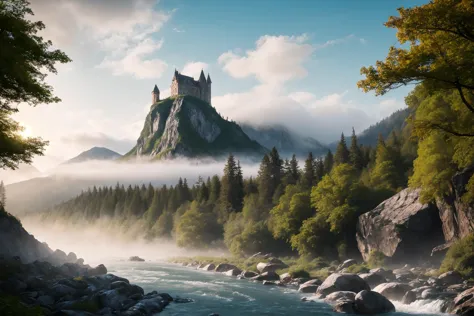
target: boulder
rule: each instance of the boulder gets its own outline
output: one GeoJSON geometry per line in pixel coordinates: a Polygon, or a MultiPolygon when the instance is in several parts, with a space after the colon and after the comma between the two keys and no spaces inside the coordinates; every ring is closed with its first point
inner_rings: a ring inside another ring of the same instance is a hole
{"type": "Polygon", "coordinates": [[[282,265],[279,263],[265,263],[261,262],[257,264],[257,270],[261,273],[271,271],[273,272],[279,269],[282,269],[287,267],[286,265],[282,265]]]}
{"type": "Polygon", "coordinates": [[[358,293],[355,297],[355,301],[354,303],[356,312],[359,314],[367,314],[369,315],[385,313],[394,312],[395,308],[393,304],[385,297],[379,293],[372,291],[365,290],[358,293]]]}
{"type": "Polygon", "coordinates": [[[402,300],[406,293],[412,289],[408,284],[393,282],[389,282],[391,283],[384,283],[379,285],[372,290],[381,294],[391,300],[400,301],[402,300]]]}
{"type": "Polygon", "coordinates": [[[222,264],[218,264],[215,269],[216,272],[222,272],[220,273],[226,272],[233,269],[239,270],[236,266],[231,264],[225,263],[220,263],[222,264]]]}
{"type": "Polygon", "coordinates": [[[107,274],[107,268],[102,264],[101,264],[96,267],[91,269],[88,269],[88,275],[91,276],[103,275],[107,274]]]}
{"type": "Polygon", "coordinates": [[[305,293],[315,293],[319,286],[322,284],[320,280],[316,279],[312,279],[314,280],[310,280],[300,285],[298,289],[298,292],[305,293]]]}
{"type": "Polygon", "coordinates": [[[463,282],[463,278],[462,276],[459,272],[455,271],[450,271],[445,273],[444,273],[439,276],[438,279],[438,281],[439,279],[441,284],[449,286],[449,285],[458,284],[463,282]]]}
{"type": "Polygon", "coordinates": [[[369,271],[369,273],[373,273],[378,274],[382,276],[386,279],[389,280],[393,280],[395,277],[392,270],[386,270],[383,268],[374,268],[369,271]]]}
{"type": "Polygon", "coordinates": [[[289,273],[285,273],[280,275],[280,281],[284,283],[288,283],[292,281],[292,278],[290,274],[289,273]]]}
{"type": "Polygon", "coordinates": [[[350,267],[350,266],[358,264],[358,262],[354,259],[348,259],[343,262],[343,263],[338,266],[337,270],[339,270],[339,271],[346,268],[350,267]]]}
{"type": "Polygon", "coordinates": [[[236,268],[234,269],[229,270],[223,273],[226,275],[229,276],[237,276],[241,274],[243,272],[240,269],[236,268]]]}
{"type": "Polygon", "coordinates": [[[474,315],[474,287],[463,292],[456,296],[455,300],[454,298],[454,303],[451,309],[448,311],[452,313],[452,314],[463,315],[469,316],[474,315]]]}
{"type": "Polygon", "coordinates": [[[238,276],[245,279],[249,279],[254,277],[259,275],[258,274],[258,273],[251,271],[250,271],[244,270],[246,271],[242,271],[242,273],[238,276]]]}
{"type": "Polygon", "coordinates": [[[431,249],[444,241],[440,220],[437,207],[433,204],[422,204],[419,200],[419,194],[420,190],[405,189],[378,205],[375,209],[360,216],[358,220],[356,236],[359,249],[364,259],[368,261],[371,251],[377,251],[381,252],[390,259],[393,263],[411,261],[416,263],[430,256],[431,249]]]}
{"type": "MultiPolygon", "coordinates": [[[[452,242],[448,242],[443,244],[442,244],[433,248],[431,252],[431,262],[437,265],[437,266],[441,264],[442,261],[445,257],[448,251],[452,244],[452,242]]],[[[444,221],[443,224],[444,226],[444,221]]]]}
{"type": "Polygon", "coordinates": [[[333,311],[340,313],[352,314],[356,314],[354,302],[352,301],[338,301],[333,307],[333,311]]]}
{"type": "Polygon", "coordinates": [[[323,298],[332,293],[338,291],[348,291],[357,293],[363,290],[370,290],[370,286],[361,278],[355,274],[345,274],[333,273],[320,285],[315,295],[319,298],[323,298]]]}
{"type": "Polygon", "coordinates": [[[279,275],[277,273],[270,271],[268,271],[260,274],[254,277],[250,278],[251,280],[258,281],[276,281],[280,279],[279,275]]]}
{"type": "Polygon", "coordinates": [[[136,262],[142,262],[146,261],[144,259],[137,256],[131,256],[129,259],[129,261],[136,262]]]}
{"type": "Polygon", "coordinates": [[[324,298],[325,302],[326,302],[333,305],[339,302],[344,301],[349,301],[353,302],[355,300],[356,294],[356,293],[348,291],[339,291],[331,293],[324,298]]]}
{"type": "Polygon", "coordinates": [[[382,274],[374,273],[366,273],[358,275],[369,284],[370,287],[373,288],[380,284],[385,283],[387,282],[386,278],[381,275],[382,274]]]}
{"type": "Polygon", "coordinates": [[[211,263],[212,264],[208,264],[201,268],[201,270],[210,271],[214,271],[216,266],[215,265],[211,263]]]}
{"type": "Polygon", "coordinates": [[[414,291],[410,290],[412,291],[408,291],[403,297],[401,301],[404,304],[408,305],[412,303],[417,300],[417,295],[414,291]]]}

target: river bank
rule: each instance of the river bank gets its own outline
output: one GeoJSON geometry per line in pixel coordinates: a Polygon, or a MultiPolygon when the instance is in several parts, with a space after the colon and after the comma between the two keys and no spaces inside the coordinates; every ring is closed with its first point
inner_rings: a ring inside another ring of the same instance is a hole
{"type": "Polygon", "coordinates": [[[217,273],[236,278],[251,281],[269,287],[281,287],[295,290],[299,293],[304,293],[303,301],[323,301],[331,305],[333,311],[357,314],[371,314],[361,304],[361,296],[367,296],[367,292],[377,297],[366,298],[371,300],[370,307],[378,309],[375,313],[392,312],[400,308],[404,310],[408,306],[432,305],[438,313],[448,313],[462,315],[471,315],[473,308],[474,281],[466,280],[458,273],[452,271],[439,275],[433,269],[407,266],[392,270],[380,268],[367,270],[354,260],[348,260],[337,266],[333,264],[318,271],[314,271],[310,274],[305,271],[306,275],[301,271],[277,258],[273,258],[268,255],[255,255],[246,259],[237,259],[235,265],[231,263],[232,258],[212,258],[208,257],[184,258],[173,258],[169,260],[171,263],[198,270],[217,273]],[[384,300],[386,298],[392,303],[393,307],[384,300]],[[301,275],[291,275],[295,272],[301,275]],[[320,279],[315,275],[323,276],[320,279]],[[374,307],[375,302],[379,305],[374,307]]]}

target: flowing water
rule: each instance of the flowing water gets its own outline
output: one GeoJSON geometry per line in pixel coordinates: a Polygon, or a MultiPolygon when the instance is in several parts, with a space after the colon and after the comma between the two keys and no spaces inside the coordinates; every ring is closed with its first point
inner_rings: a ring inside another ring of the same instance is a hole
{"type": "MultiPolygon", "coordinates": [[[[165,292],[175,297],[188,298],[194,299],[192,303],[171,304],[159,315],[188,315],[205,316],[215,312],[221,316],[248,315],[296,315],[300,316],[309,315],[342,315],[332,312],[331,306],[319,301],[302,302],[301,298],[308,295],[297,293],[294,289],[272,286],[266,286],[246,280],[239,280],[234,277],[229,277],[219,273],[210,272],[158,262],[139,262],[113,261],[106,264],[110,273],[129,279],[131,283],[139,284],[147,292],[154,291],[165,292]]],[[[414,314],[423,315],[439,315],[439,302],[433,301],[419,301],[409,306],[396,304],[398,312],[389,316],[414,314]]]]}

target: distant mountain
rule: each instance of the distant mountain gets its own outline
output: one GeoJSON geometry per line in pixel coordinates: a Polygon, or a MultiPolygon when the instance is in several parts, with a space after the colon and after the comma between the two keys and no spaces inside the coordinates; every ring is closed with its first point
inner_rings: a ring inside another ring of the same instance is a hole
{"type": "Polygon", "coordinates": [[[78,163],[79,163],[92,160],[114,160],[119,158],[123,156],[120,154],[109,149],[102,147],[95,147],[83,152],[77,156],[63,163],[65,164],[78,163]]]}
{"type": "Polygon", "coordinates": [[[0,180],[4,182],[4,184],[9,184],[27,180],[36,177],[41,176],[41,172],[37,168],[32,165],[24,164],[20,164],[18,169],[14,170],[9,169],[3,170],[0,169],[0,180]]]}
{"type": "MultiPolygon", "coordinates": [[[[379,133],[386,139],[394,129],[395,130],[401,131],[406,124],[406,120],[411,113],[411,108],[406,108],[397,111],[373,125],[366,129],[361,133],[357,135],[358,140],[359,144],[362,144],[368,146],[376,146],[378,137],[379,133]]],[[[337,146],[339,140],[333,142],[328,145],[331,150],[334,150],[337,146]]],[[[346,135],[346,141],[350,144],[350,135],[346,135]]]]}
{"type": "Polygon", "coordinates": [[[243,131],[252,139],[258,142],[267,148],[271,148],[276,147],[279,152],[284,156],[295,154],[298,156],[306,156],[310,151],[315,155],[323,154],[327,152],[327,147],[325,146],[315,139],[310,137],[303,137],[291,131],[287,128],[281,125],[254,126],[244,123],[239,123],[243,131]]]}
{"type": "Polygon", "coordinates": [[[146,118],[142,131],[136,145],[130,152],[126,154],[126,158],[137,157],[147,157],[155,159],[168,159],[178,157],[188,157],[192,158],[225,156],[231,153],[237,154],[254,155],[260,158],[267,150],[257,142],[250,139],[235,122],[228,121],[222,118],[210,104],[197,98],[187,95],[167,98],[152,105],[149,113],[146,118]]]}

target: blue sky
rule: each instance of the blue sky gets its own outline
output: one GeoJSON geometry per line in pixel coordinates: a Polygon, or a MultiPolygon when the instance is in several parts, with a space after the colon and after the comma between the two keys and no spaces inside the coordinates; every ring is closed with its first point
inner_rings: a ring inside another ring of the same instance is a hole
{"type": "Polygon", "coordinates": [[[114,1],[74,0],[31,0],[36,19],[41,20],[47,25],[43,35],[73,58],[73,63],[59,67],[59,74],[49,76],[48,80],[63,101],[59,104],[34,107],[21,106],[17,119],[28,128],[25,134],[39,136],[51,141],[45,156],[34,161],[41,168],[47,168],[93,146],[104,146],[122,153],[132,147],[140,131],[150,104],[152,87],[156,83],[164,95],[169,94],[169,85],[175,68],[189,75],[197,76],[201,68],[210,73],[213,83],[213,104],[224,116],[254,124],[283,124],[297,132],[327,142],[337,139],[342,131],[349,133],[353,126],[359,132],[397,109],[404,107],[404,97],[411,89],[403,88],[382,97],[366,94],[356,88],[356,82],[361,78],[359,69],[385,57],[389,47],[397,44],[394,30],[385,28],[383,24],[390,15],[396,15],[396,7],[421,5],[428,1],[408,0],[389,1],[371,0],[356,1],[352,0],[252,0],[228,1],[206,0],[118,0],[114,1]]]}

